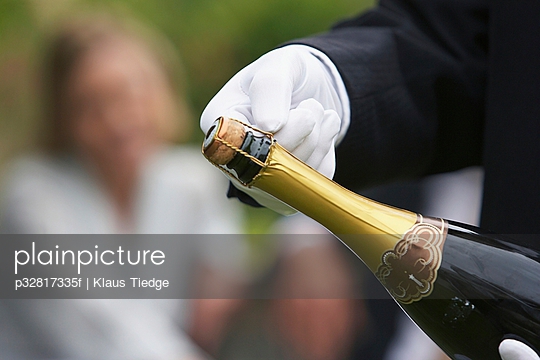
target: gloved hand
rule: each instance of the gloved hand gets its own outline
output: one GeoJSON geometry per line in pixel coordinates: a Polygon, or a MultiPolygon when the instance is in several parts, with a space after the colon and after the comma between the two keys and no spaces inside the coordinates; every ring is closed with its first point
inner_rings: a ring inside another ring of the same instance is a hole
{"type": "Polygon", "coordinates": [[[506,339],[501,342],[499,349],[499,353],[502,359],[503,360],[540,360],[539,355],[535,351],[525,344],[517,340],[511,339],[506,339]]]}
{"type": "MultiPolygon", "coordinates": [[[[332,62],[320,51],[304,45],[290,45],[269,52],[233,76],[208,104],[201,117],[201,128],[205,133],[219,116],[227,116],[253,125],[259,129],[273,133],[277,141],[301,160],[331,179],[335,170],[335,144],[346,132],[349,120],[349,101],[342,79],[332,62]]],[[[254,188],[250,191],[233,181],[236,186],[247,192],[261,204],[283,213],[288,212],[271,205],[277,201],[254,188]]]]}

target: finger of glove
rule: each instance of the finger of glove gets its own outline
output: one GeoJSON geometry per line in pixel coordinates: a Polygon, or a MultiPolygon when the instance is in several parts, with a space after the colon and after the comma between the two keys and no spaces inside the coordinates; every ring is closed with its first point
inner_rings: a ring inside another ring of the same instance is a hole
{"type": "Polygon", "coordinates": [[[315,127],[316,122],[312,115],[312,111],[304,108],[299,108],[289,111],[289,120],[285,126],[282,129],[275,133],[275,138],[281,146],[292,152],[293,152],[304,142],[307,137],[311,135],[315,127]]]}
{"type": "Polygon", "coordinates": [[[325,176],[330,179],[332,179],[335,173],[336,166],[336,162],[335,149],[333,145],[321,162],[317,169],[317,171],[324,175],[325,176]]]}
{"type": "MultiPolygon", "coordinates": [[[[316,147],[307,161],[308,164],[314,168],[320,171],[321,164],[325,158],[327,162],[325,165],[325,172],[328,173],[330,169],[328,167],[330,164],[326,158],[329,152],[334,150],[335,140],[339,132],[341,122],[337,113],[333,110],[325,110],[320,130],[320,133],[316,147]]],[[[333,169],[332,174],[333,176],[333,169]]]]}
{"type": "Polygon", "coordinates": [[[309,122],[313,124],[312,131],[305,137],[304,141],[290,151],[302,161],[307,162],[307,161],[315,150],[318,145],[318,141],[320,136],[321,126],[324,116],[324,110],[321,104],[317,101],[313,99],[308,99],[301,102],[295,110],[295,115],[298,115],[298,118],[292,119],[287,123],[287,127],[295,128],[305,123],[309,122]]]}
{"type": "Polygon", "coordinates": [[[223,111],[222,115],[226,117],[238,120],[246,124],[253,124],[253,118],[251,114],[251,106],[247,104],[243,105],[236,105],[231,107],[224,111],[223,111]]]}
{"type": "Polygon", "coordinates": [[[511,339],[504,339],[499,346],[499,352],[503,360],[539,360],[540,358],[538,354],[532,349],[524,343],[517,340],[511,339]]]}

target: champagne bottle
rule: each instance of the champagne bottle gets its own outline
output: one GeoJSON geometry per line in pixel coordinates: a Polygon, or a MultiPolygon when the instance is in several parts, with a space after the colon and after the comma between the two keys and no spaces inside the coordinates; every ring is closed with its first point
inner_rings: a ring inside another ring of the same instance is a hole
{"type": "Polygon", "coordinates": [[[257,188],[273,196],[322,224],[339,239],[365,263],[409,317],[452,359],[490,360],[499,359],[498,346],[504,338],[513,338],[523,341],[539,353],[540,347],[540,252],[519,246],[504,238],[486,233],[475,227],[441,219],[432,218],[379,203],[358,195],[342,187],[303,163],[274,141],[272,135],[231,119],[221,117],[213,124],[203,143],[203,153],[208,160],[244,186],[257,188]]]}

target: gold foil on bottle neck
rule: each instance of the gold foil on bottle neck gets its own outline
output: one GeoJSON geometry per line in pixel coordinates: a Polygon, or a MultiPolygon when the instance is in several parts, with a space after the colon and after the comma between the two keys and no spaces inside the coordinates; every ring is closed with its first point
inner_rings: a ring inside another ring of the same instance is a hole
{"type": "Polygon", "coordinates": [[[259,132],[272,139],[272,135],[231,119],[222,118],[218,121],[220,128],[215,131],[214,141],[221,144],[214,149],[212,143],[202,149],[209,160],[230,176],[237,179],[235,175],[220,164],[228,157],[239,154],[258,161],[261,169],[252,180],[242,184],[247,187],[254,187],[266,192],[320,223],[333,233],[367,264],[373,272],[377,271],[384,253],[393,249],[403,236],[416,222],[417,217],[416,213],[394,208],[360,196],[342,187],[302,162],[277,143],[272,141],[266,161],[262,162],[241,150],[237,140],[239,132],[231,131],[230,123],[223,127],[228,121],[233,121],[259,132]],[[223,149],[218,159],[210,155],[218,153],[222,145],[223,149]]]}
{"type": "Polygon", "coordinates": [[[265,166],[253,180],[251,186],[258,188],[274,196],[323,225],[333,233],[364,261],[374,273],[379,266],[382,254],[391,249],[416,222],[418,214],[411,212],[391,207],[363,197],[339,185],[297,159],[276,142],[272,146],[265,166]]]}

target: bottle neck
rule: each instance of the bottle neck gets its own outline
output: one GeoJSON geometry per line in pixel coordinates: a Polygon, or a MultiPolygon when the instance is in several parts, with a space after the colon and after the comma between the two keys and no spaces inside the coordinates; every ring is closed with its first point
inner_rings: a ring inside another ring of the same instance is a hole
{"type": "Polygon", "coordinates": [[[417,214],[379,203],[356,194],[342,187],[301,162],[275,142],[270,149],[265,165],[249,185],[267,192],[320,223],[337,236],[369,266],[375,272],[381,261],[382,254],[391,249],[417,221],[417,214]]]}
{"type": "Polygon", "coordinates": [[[342,187],[300,161],[273,140],[269,134],[248,132],[241,123],[220,117],[210,130],[204,143],[203,152],[207,158],[230,175],[235,177],[248,187],[255,187],[273,196],[320,223],[333,233],[364,261],[372,271],[376,272],[386,252],[393,249],[403,237],[417,222],[417,214],[382,204],[360,196],[342,187]]]}

